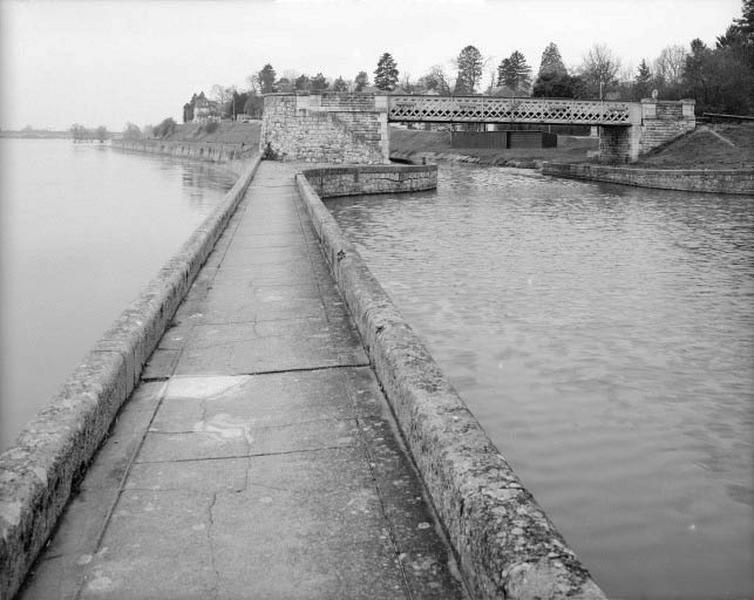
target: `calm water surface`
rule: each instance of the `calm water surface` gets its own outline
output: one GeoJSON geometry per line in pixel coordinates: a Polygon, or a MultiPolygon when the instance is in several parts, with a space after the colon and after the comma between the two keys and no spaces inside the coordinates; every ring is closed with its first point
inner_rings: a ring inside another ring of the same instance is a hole
{"type": "Polygon", "coordinates": [[[441,166],[438,191],[398,197],[375,196],[328,201],[328,206],[393,299],[419,333],[494,441],[611,598],[752,598],[754,554],[752,447],[754,418],[754,198],[666,192],[553,179],[517,170],[441,166]]]}
{"type": "Polygon", "coordinates": [[[0,337],[2,377],[0,385],[0,450],[8,446],[22,426],[50,397],[94,343],[214,207],[234,181],[233,177],[201,164],[175,161],[167,158],[123,153],[93,144],[74,144],[68,140],[36,140],[0,139],[1,176],[0,337]]]}

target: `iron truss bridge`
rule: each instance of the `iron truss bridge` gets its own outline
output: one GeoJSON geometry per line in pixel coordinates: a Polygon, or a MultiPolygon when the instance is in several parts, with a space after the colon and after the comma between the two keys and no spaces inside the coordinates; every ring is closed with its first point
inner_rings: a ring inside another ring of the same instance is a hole
{"type": "Polygon", "coordinates": [[[470,97],[407,96],[389,95],[388,120],[396,122],[460,122],[493,123],[532,123],[631,126],[629,103],[621,102],[534,98],[503,98],[478,96],[470,97]]]}

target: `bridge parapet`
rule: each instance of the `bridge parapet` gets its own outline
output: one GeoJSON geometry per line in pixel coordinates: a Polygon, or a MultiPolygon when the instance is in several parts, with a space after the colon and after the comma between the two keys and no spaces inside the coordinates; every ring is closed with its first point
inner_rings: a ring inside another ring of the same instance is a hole
{"type": "Polygon", "coordinates": [[[532,123],[625,126],[632,126],[631,102],[607,102],[591,100],[554,99],[538,98],[504,98],[484,96],[460,97],[416,96],[388,96],[388,120],[403,122],[419,121],[424,122],[474,122],[497,123],[532,123]]]}

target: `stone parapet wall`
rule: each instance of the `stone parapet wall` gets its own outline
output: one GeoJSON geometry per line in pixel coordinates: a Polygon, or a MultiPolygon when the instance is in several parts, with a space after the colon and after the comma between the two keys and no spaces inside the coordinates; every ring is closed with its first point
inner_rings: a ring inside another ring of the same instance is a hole
{"type": "Polygon", "coordinates": [[[691,100],[671,101],[659,101],[651,99],[643,99],[641,103],[642,112],[640,146],[639,150],[641,154],[646,153],[694,130],[696,125],[694,110],[695,101],[691,100]]]}
{"type": "Polygon", "coordinates": [[[331,94],[320,96],[266,95],[260,142],[260,149],[282,160],[326,163],[383,164],[388,162],[387,149],[387,123],[385,111],[376,109],[376,96],[357,94],[331,94]]]}
{"type": "Polygon", "coordinates": [[[604,600],[605,596],[484,431],[418,337],[397,309],[351,243],[347,239],[310,184],[308,172],[295,177],[301,197],[311,218],[333,275],[353,317],[374,370],[394,413],[401,432],[456,554],[462,574],[475,598],[505,598],[512,600],[571,598],[575,600],[604,600]]]}
{"type": "Polygon", "coordinates": [[[754,169],[746,170],[687,170],[651,169],[628,167],[613,167],[604,165],[544,163],[542,171],[544,175],[614,183],[643,187],[694,192],[704,192],[726,194],[754,195],[754,169]]]}
{"type": "Polygon", "coordinates": [[[365,194],[400,193],[437,189],[437,165],[410,166],[388,165],[385,166],[368,166],[307,169],[304,173],[307,179],[319,196],[324,198],[365,194]]]}
{"type": "Polygon", "coordinates": [[[119,140],[112,143],[113,147],[128,151],[172,156],[178,158],[230,164],[249,160],[253,154],[258,151],[258,147],[242,146],[238,144],[229,144],[202,142],[152,140],[141,140],[135,141],[119,140]]]}
{"type": "Polygon", "coordinates": [[[142,370],[192,283],[239,204],[257,169],[260,159],[256,158],[245,162],[243,173],[212,214],[207,217],[177,253],[129,306],[83,359],[60,390],[20,433],[14,446],[0,454],[0,599],[12,598],[53,530],[71,494],[109,430],[120,408],[137,384],[142,370]]]}

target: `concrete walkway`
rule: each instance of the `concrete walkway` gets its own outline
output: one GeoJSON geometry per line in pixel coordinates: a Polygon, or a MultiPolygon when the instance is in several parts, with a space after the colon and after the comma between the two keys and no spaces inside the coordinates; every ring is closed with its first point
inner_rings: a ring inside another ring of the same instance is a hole
{"type": "Polygon", "coordinates": [[[394,434],[382,394],[320,251],[308,217],[299,203],[290,166],[263,161],[241,205],[143,373],[141,383],[124,409],[65,513],[57,532],[19,595],[23,598],[199,598],[203,599],[268,598],[460,598],[465,596],[422,494],[420,484],[394,434]]]}

